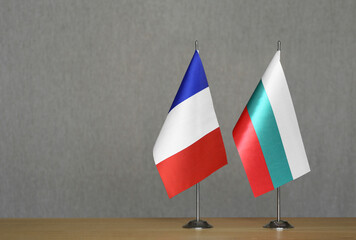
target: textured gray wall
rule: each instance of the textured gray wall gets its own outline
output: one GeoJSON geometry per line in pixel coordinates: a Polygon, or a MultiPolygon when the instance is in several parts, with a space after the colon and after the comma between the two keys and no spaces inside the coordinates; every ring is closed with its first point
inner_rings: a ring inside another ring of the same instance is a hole
{"type": "Polygon", "coordinates": [[[312,172],[282,188],[282,215],[302,217],[356,216],[355,96],[356,42],[356,1],[103,1],[4,1],[0,2],[0,217],[178,217],[194,215],[194,187],[169,200],[153,161],[152,148],[193,53],[195,39],[199,39],[201,57],[205,68],[227,151],[229,164],[201,183],[202,216],[209,217],[275,216],[275,193],[271,192],[255,199],[253,195],[231,136],[232,129],[276,49],[276,40],[282,40],[282,62],[295,106],[312,172]]]}

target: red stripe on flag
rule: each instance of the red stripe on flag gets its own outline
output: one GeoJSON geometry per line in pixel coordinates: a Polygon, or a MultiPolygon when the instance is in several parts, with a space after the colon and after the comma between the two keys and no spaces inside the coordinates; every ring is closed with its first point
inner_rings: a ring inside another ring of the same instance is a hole
{"type": "Polygon", "coordinates": [[[201,181],[223,166],[227,164],[227,159],[223,141],[219,127],[215,129],[188,147],[156,165],[165,187],[169,198],[171,198],[201,181]]]}
{"type": "Polygon", "coordinates": [[[250,118],[247,108],[245,108],[240,117],[233,131],[233,137],[242,162],[253,192],[254,196],[257,197],[261,195],[274,189],[274,187],[268,170],[262,150],[253,125],[250,118]]]}

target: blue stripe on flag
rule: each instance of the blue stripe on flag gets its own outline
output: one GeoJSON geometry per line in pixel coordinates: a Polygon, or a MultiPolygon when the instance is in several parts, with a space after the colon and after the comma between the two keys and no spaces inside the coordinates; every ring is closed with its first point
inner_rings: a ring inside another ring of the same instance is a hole
{"type": "Polygon", "coordinates": [[[177,105],[190,97],[195,94],[208,87],[208,84],[204,69],[201,60],[197,51],[196,50],[188,68],[183,79],[175,98],[169,111],[170,111],[177,105]]]}
{"type": "Polygon", "coordinates": [[[247,105],[247,108],[261,146],[262,151],[274,186],[276,188],[288,182],[293,180],[285,152],[276,121],[272,108],[262,82],[260,81],[249,101],[247,105]]]}

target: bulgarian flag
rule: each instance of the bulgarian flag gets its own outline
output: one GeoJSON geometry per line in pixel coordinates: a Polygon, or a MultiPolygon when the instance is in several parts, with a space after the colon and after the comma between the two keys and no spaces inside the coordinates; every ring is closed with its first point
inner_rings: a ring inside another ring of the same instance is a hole
{"type": "Polygon", "coordinates": [[[303,143],[291,97],[283,70],[280,61],[280,51],[277,51],[247,104],[233,130],[233,137],[253,192],[254,196],[257,197],[299,177],[309,172],[310,169],[303,143]]]}
{"type": "Polygon", "coordinates": [[[201,181],[220,168],[227,164],[226,154],[220,129],[214,109],[209,86],[198,51],[196,50],[178,91],[154,146],[153,151],[154,160],[169,197],[171,198],[201,181]]]}

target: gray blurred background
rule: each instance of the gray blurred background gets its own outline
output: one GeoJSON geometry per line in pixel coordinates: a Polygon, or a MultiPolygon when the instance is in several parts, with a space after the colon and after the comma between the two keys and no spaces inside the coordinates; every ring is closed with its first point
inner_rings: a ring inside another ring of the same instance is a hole
{"type": "Polygon", "coordinates": [[[192,188],[169,200],[153,161],[152,149],[183,76],[194,52],[194,40],[199,39],[200,53],[210,86],[218,119],[221,127],[228,157],[228,164],[201,183],[201,217],[275,217],[275,191],[254,199],[232,137],[231,131],[276,50],[277,39],[282,41],[281,59],[294,103],[302,135],[312,171],[303,177],[282,187],[282,217],[356,217],[355,95],[356,43],[356,1],[225,1],[108,1],[84,1],[1,0],[0,5],[0,217],[192,217],[195,213],[195,189],[192,188]]]}

